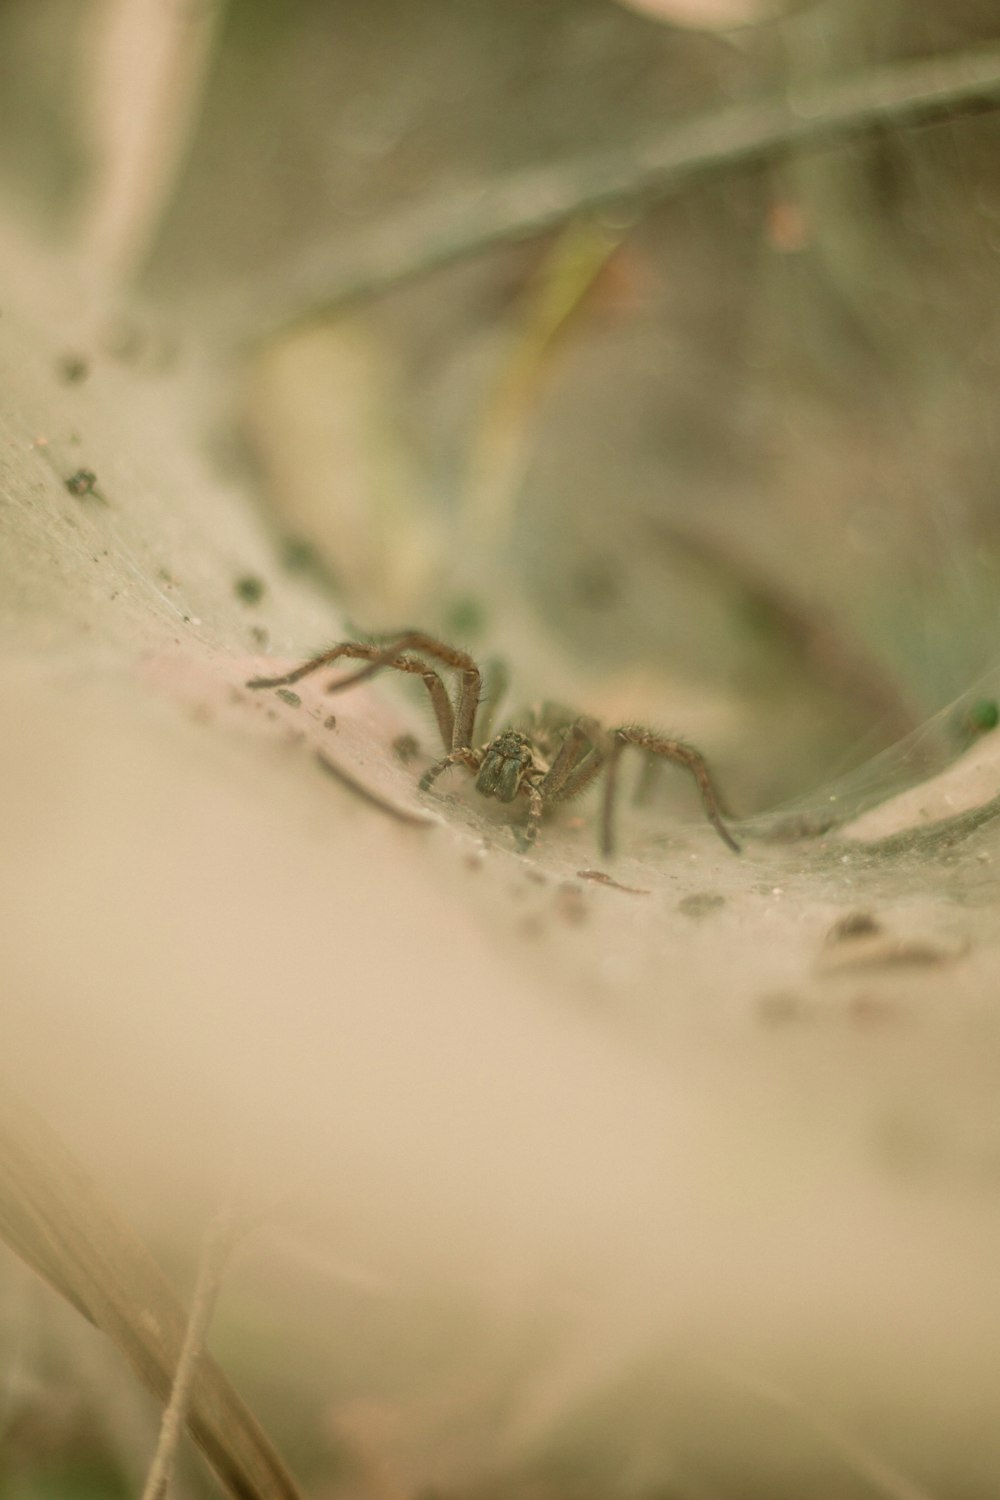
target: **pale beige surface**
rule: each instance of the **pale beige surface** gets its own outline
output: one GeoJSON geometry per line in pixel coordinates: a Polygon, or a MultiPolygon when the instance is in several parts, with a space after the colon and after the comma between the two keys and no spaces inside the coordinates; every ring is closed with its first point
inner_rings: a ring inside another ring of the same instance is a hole
{"type": "Polygon", "coordinates": [[[0,737],[0,958],[5,990],[3,1063],[152,1240],[183,1246],[215,1196],[235,1146],[248,1154],[248,1194],[265,1221],[234,1277],[235,1349],[266,1346],[248,1361],[248,1382],[285,1371],[299,1403],[357,1441],[373,1428],[397,1483],[465,1483],[532,1459],[553,1436],[626,1486],[697,1477],[823,1475],[833,1494],[932,1494],[936,1474],[997,1475],[1000,1205],[995,832],[983,828],[942,863],[873,864],[850,845],[818,855],[752,844],[738,861],[706,829],[629,823],[625,854],[610,868],[596,857],[590,818],[550,830],[530,859],[516,854],[509,832],[461,803],[433,803],[434,827],[407,829],[356,802],[317,771],[309,747],[319,743],[395,802],[418,808],[413,770],[397,765],[388,744],[410,718],[386,685],[336,699],[337,729],[321,727],[332,702],[304,683],[299,708],[240,688],[263,659],[250,629],[266,626],[274,656],[291,661],[337,631],[327,603],[281,578],[237,488],[216,478],[200,452],[211,411],[191,371],[153,377],[101,360],[79,390],[56,381],[71,285],[21,268],[20,292],[0,319],[3,677],[0,737]],[[875,913],[887,942],[856,951],[828,937],[835,922],[857,907],[875,913]],[[67,494],[62,481],[79,465],[94,469],[108,504],[67,494]],[[249,571],[267,577],[267,602],[252,612],[234,596],[233,579],[249,571]],[[607,868],[626,892],[578,876],[607,868]]]}

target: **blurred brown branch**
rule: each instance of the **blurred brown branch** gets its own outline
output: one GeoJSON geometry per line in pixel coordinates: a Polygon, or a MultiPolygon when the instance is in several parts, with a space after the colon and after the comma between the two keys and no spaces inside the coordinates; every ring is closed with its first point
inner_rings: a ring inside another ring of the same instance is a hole
{"type": "Polygon", "coordinates": [[[260,341],[353,300],[371,296],[407,280],[502,243],[532,237],[582,213],[630,206],[636,211],[697,178],[758,164],[785,153],[822,149],[881,126],[910,127],[1000,105],[1000,47],[990,46],[876,67],[775,100],[730,106],[668,127],[656,135],[617,150],[515,173],[466,193],[427,201],[333,249],[327,239],[282,266],[278,278],[266,286],[257,278],[217,295],[198,313],[231,338],[260,341]]]}
{"type": "MultiPolygon", "coordinates": [[[[165,1402],[170,1396],[189,1321],[157,1263],[50,1126],[5,1084],[0,1094],[0,1238],[111,1339],[149,1390],[165,1402]]],[[[189,1429],[229,1493],[241,1500],[300,1500],[297,1488],[254,1418],[211,1357],[202,1354],[187,1386],[186,1419],[189,1429]]]]}
{"type": "Polygon", "coordinates": [[[176,1363],[170,1397],[162,1415],[157,1445],[148,1473],[141,1500],[163,1500],[168,1493],[175,1465],[182,1431],[192,1409],[196,1374],[205,1356],[205,1344],[213,1312],[236,1237],[236,1179],[213,1217],[205,1237],[184,1338],[176,1363]]]}

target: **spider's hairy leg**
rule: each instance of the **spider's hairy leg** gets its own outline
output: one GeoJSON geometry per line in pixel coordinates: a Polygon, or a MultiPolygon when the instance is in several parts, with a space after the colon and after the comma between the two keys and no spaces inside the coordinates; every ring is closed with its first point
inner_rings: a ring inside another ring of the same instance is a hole
{"type": "Polygon", "coordinates": [[[403,653],[413,651],[430,657],[461,674],[458,701],[452,713],[453,730],[446,744],[447,750],[471,748],[482,685],[482,674],[475,660],[467,653],[420,631],[411,631],[403,634],[390,645],[383,647],[365,647],[352,653],[367,658],[369,665],[331,685],[329,691],[338,691],[367,679],[387,666],[406,671],[433,672],[423,663],[419,668],[402,663],[418,661],[419,657],[407,657],[403,653]]]}
{"type": "Polygon", "coordinates": [[[607,758],[603,751],[592,745],[583,755],[556,796],[555,800],[562,801],[571,799],[583,792],[598,775],[606,764],[607,758]]]}
{"type": "MultiPolygon", "coordinates": [[[[386,660],[372,661],[369,666],[359,672],[335,680],[327,686],[327,693],[336,693],[352,686],[383,667],[420,677],[428,691],[444,749],[450,751],[454,740],[454,711],[446,688],[439,674],[418,656],[402,654],[386,660]]],[[[376,652],[380,648],[365,648],[365,652],[348,653],[359,656],[368,656],[370,652],[376,652]]]]}
{"type": "Polygon", "coordinates": [[[519,832],[518,840],[523,851],[530,849],[535,843],[545,806],[545,800],[538,786],[531,782],[525,781],[522,785],[522,789],[529,799],[529,807],[527,820],[523,829],[519,832]]]}
{"type": "Polygon", "coordinates": [[[383,647],[359,642],[343,642],[308,661],[292,671],[279,677],[251,679],[246,685],[251,688],[271,688],[291,684],[311,673],[342,658],[365,660],[370,664],[361,671],[335,681],[328,686],[328,692],[340,691],[385,666],[421,677],[430,697],[444,748],[449,751],[454,743],[455,721],[452,705],[440,675],[418,657],[394,654],[386,658],[383,647]]]}
{"type": "Polygon", "coordinates": [[[248,680],[244,686],[253,689],[272,688],[294,684],[306,676],[346,655],[352,654],[351,649],[356,643],[346,642],[337,645],[311,658],[290,672],[274,677],[259,677],[248,680]]]}
{"type": "Polygon", "coordinates": [[[418,784],[420,792],[429,790],[441,774],[452,766],[461,763],[474,773],[478,771],[481,759],[477,752],[462,746],[452,751],[425,771],[418,784]]]}
{"type": "Polygon", "coordinates": [[[540,784],[540,791],[545,801],[568,800],[583,791],[600,771],[611,749],[610,739],[606,731],[592,718],[580,716],[570,726],[551,766],[540,784]]]}
{"type": "Polygon", "coordinates": [[[613,852],[613,805],[617,782],[617,770],[622,750],[630,744],[674,762],[690,771],[699,789],[706,814],[720,837],[736,853],[740,853],[740,846],[725,827],[722,816],[722,804],[711,778],[705,759],[695,748],[680,740],[661,736],[642,726],[632,725],[618,728],[612,732],[612,747],[607,766],[601,830],[602,852],[607,856],[613,852]]]}

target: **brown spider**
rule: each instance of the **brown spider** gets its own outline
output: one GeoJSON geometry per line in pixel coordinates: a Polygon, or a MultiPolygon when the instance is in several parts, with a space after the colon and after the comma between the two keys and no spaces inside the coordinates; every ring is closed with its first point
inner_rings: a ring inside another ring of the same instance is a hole
{"type": "Polygon", "coordinates": [[[523,728],[507,727],[478,746],[473,744],[482,688],[482,673],[471,656],[420,631],[409,631],[387,646],[348,641],[338,644],[279,677],[251,679],[246,685],[253,689],[285,687],[342,658],[365,660],[367,666],[330,684],[328,691],[338,691],[364,680],[387,667],[421,677],[427,689],[446,754],[425,772],[418,786],[426,791],[447,768],[460,763],[476,776],[476,788],[482,794],[508,804],[523,795],[529,804],[522,840],[526,847],[533,843],[547,805],[577,796],[603,769],[605,778],[601,825],[601,848],[609,856],[613,846],[612,821],[619,759],[625,746],[632,745],[685,767],[695,779],[709,820],[725,843],[736,853],[740,848],[722,821],[722,806],[701,753],[679,739],[665,737],[639,725],[624,725],[609,731],[593,719],[550,704],[528,718],[523,728]],[[438,671],[426,661],[428,657],[459,674],[459,689],[454,705],[438,671]]]}

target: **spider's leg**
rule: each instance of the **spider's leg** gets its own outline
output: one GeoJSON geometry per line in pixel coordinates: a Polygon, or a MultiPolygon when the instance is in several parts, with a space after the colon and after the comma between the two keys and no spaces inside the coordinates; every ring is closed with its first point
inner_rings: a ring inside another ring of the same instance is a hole
{"type": "Polygon", "coordinates": [[[312,672],[343,658],[367,660],[370,665],[359,672],[335,681],[326,690],[333,692],[340,691],[384,666],[421,676],[430,697],[444,748],[450,751],[454,740],[454,712],[445,686],[439,674],[418,657],[399,655],[386,657],[382,647],[358,642],[344,642],[313,658],[291,672],[275,678],[256,678],[246,684],[252,688],[270,688],[294,683],[312,672]]]}
{"type": "Polygon", "coordinates": [[[427,791],[442,773],[452,766],[460,763],[465,765],[469,770],[474,772],[479,769],[479,760],[475,752],[461,747],[454,750],[430,767],[422,776],[419,783],[419,790],[427,791]]]}
{"type": "Polygon", "coordinates": [[[310,659],[291,671],[275,677],[259,677],[248,680],[245,685],[252,689],[271,688],[290,685],[317,670],[349,654],[355,654],[366,648],[358,648],[352,652],[353,643],[348,642],[339,644],[310,659]]]}
{"type": "Polygon", "coordinates": [[[600,833],[600,845],[602,854],[609,858],[614,852],[613,812],[615,795],[617,787],[618,765],[625,742],[615,734],[612,738],[612,747],[607,762],[601,812],[600,833]]]}
{"type": "Polygon", "coordinates": [[[740,846],[726,828],[722,818],[722,805],[703,756],[693,747],[680,740],[661,736],[641,726],[621,726],[613,732],[613,747],[608,763],[602,823],[602,850],[607,855],[611,853],[613,844],[612,829],[613,800],[616,787],[618,761],[624,747],[630,744],[674,762],[690,771],[699,789],[706,814],[719,835],[734,852],[740,853],[740,846]]]}
{"type": "Polygon", "coordinates": [[[557,793],[555,799],[560,801],[572,799],[586,789],[606,764],[606,756],[598,747],[592,745],[584,754],[568,776],[562,787],[557,793]]]}
{"type": "Polygon", "coordinates": [[[608,733],[593,719],[581,715],[570,727],[549,770],[539,786],[545,801],[567,800],[579,794],[599,772],[610,749],[608,733]]]}
{"type": "Polygon", "coordinates": [[[529,799],[529,806],[526,824],[519,835],[519,841],[523,849],[528,849],[535,843],[545,806],[545,799],[539,787],[532,782],[524,781],[521,789],[529,799]]]}
{"type": "MultiPolygon", "coordinates": [[[[335,693],[353,685],[364,678],[385,667],[420,677],[428,692],[435,715],[443,746],[447,752],[452,748],[454,737],[454,712],[444,682],[438,673],[418,656],[402,654],[386,660],[372,660],[370,666],[361,671],[333,681],[327,687],[328,693],[335,693]]],[[[365,656],[370,651],[377,652],[379,648],[365,648],[365,656]]],[[[345,654],[362,656],[360,651],[345,654]]]]}
{"type": "MultiPolygon", "coordinates": [[[[368,666],[334,684],[331,689],[336,691],[366,679],[388,665],[403,670],[428,673],[432,670],[422,664],[421,668],[401,666],[401,662],[419,659],[404,657],[401,653],[415,651],[431,657],[460,673],[459,697],[454,712],[449,709],[452,719],[452,733],[445,743],[448,750],[471,748],[481,690],[482,678],[479,667],[469,654],[420,631],[411,631],[402,635],[387,647],[367,647],[354,653],[368,657],[368,666]]],[[[444,727],[439,714],[439,723],[444,736],[444,727]]]]}

